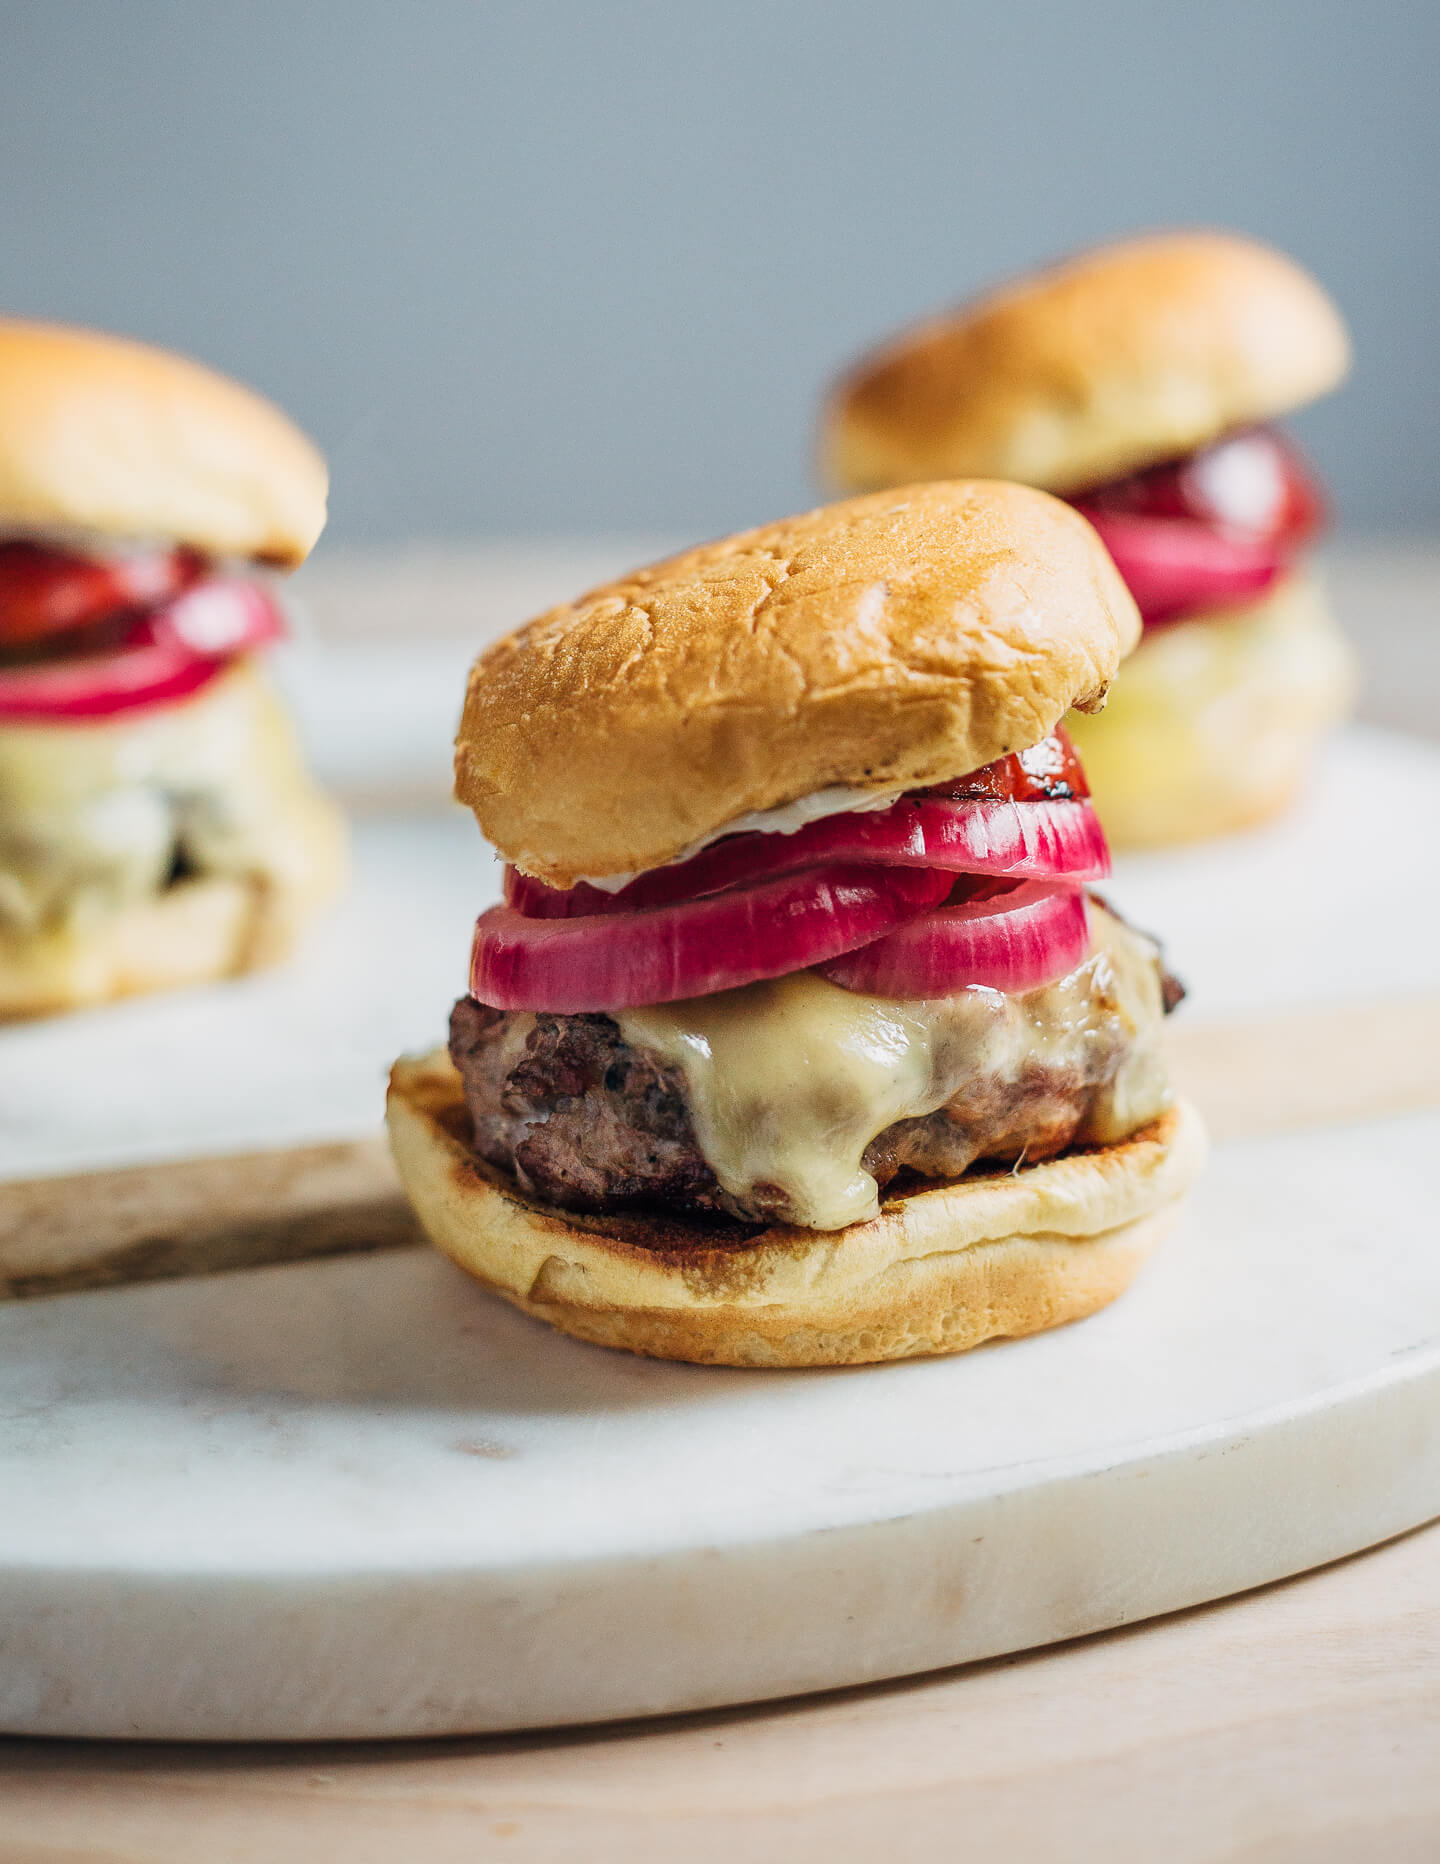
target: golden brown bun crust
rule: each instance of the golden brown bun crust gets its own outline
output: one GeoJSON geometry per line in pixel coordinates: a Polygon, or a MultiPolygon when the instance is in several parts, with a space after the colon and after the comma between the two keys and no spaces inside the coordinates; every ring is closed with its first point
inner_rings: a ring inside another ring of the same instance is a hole
{"type": "Polygon", "coordinates": [[[36,528],[93,532],[124,539],[174,539],[218,556],[252,558],[290,567],[304,560],[325,525],[328,478],[324,461],[309,440],[276,407],[238,384],[176,355],[118,337],[62,326],[0,319],[0,531],[36,528]]]}
{"type": "Polygon", "coordinates": [[[879,1218],[831,1234],[776,1225],[761,1232],[715,1229],[660,1216],[584,1216],[556,1211],[530,1200],[474,1154],[458,1077],[444,1052],[395,1066],[387,1113],[396,1164],[421,1221],[433,1241],[471,1274],[528,1314],[584,1340],[658,1357],[710,1364],[789,1367],[850,1364],[964,1351],[990,1338],[1036,1332],[1092,1313],[1122,1293],[1176,1214],[1203,1161],[1206,1140],[1197,1115],[1183,1102],[1132,1138],[1110,1148],[1074,1153],[1018,1171],[982,1174],[884,1201],[879,1218]]]}
{"type": "Polygon", "coordinates": [[[1101,694],[1139,633],[1135,605],[1089,525],[1056,499],[1015,485],[947,482],[846,501],[700,547],[594,591],[494,645],[472,669],[456,750],[456,792],[506,859],[553,884],[659,866],[736,818],[836,785],[892,790],[944,780],[1045,738],[1068,707],[1101,694]]]}
{"type": "Polygon", "coordinates": [[[1304,788],[1319,738],[1349,710],[1358,681],[1353,655],[1313,579],[1296,575],[1249,609],[1198,617],[1149,631],[1115,683],[1103,714],[1069,721],[1102,822],[1113,846],[1130,850],[1188,842],[1251,828],[1285,811],[1304,788]]]}
{"type": "Polygon", "coordinates": [[[221,980],[278,963],[288,956],[308,924],[338,890],[345,867],[345,832],[339,813],[319,794],[297,799],[289,830],[303,862],[289,875],[201,877],[173,885],[150,900],[125,907],[86,931],[19,937],[0,929],[0,1021],[62,1013],[140,994],[221,980]]]}
{"type": "Polygon", "coordinates": [[[1148,235],[1101,248],[1008,286],[904,334],[861,363],[833,392],[822,421],[821,459],[828,483],[849,491],[943,476],[995,476],[1071,493],[1194,449],[1235,428],[1270,419],[1333,389],[1349,367],[1348,337],[1336,309],[1317,283],[1285,256],[1252,241],[1217,231],[1148,235]]]}

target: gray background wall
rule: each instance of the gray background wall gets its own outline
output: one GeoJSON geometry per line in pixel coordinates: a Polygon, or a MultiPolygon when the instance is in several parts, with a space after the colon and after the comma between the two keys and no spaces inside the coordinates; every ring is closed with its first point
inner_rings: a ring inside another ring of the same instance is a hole
{"type": "Polygon", "coordinates": [[[1400,532],[1440,527],[1440,219],[1440,4],[1435,0],[1103,0],[1041,6],[1028,0],[797,0],[587,4],[540,0],[253,0],[225,5],[157,0],[0,0],[0,303],[12,310],[107,325],[188,350],[271,391],[319,437],[334,465],[332,538],[345,543],[512,533],[706,533],[807,503],[812,402],[833,367],[892,324],[1061,250],[1145,224],[1210,221],[1250,230],[1288,247],[1327,281],[1351,319],[1361,361],[1347,390],[1297,423],[1354,527],[1400,532]]]}

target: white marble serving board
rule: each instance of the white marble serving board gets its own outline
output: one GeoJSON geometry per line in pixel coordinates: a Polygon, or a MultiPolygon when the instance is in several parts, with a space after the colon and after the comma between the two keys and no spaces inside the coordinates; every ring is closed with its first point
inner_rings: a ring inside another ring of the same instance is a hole
{"type": "MultiPolygon", "coordinates": [[[[397,1053],[430,1048],[443,1038],[449,1007],[464,985],[470,931],[477,912],[498,898],[499,869],[468,813],[453,806],[414,814],[367,816],[356,825],[354,888],[295,963],[272,974],[0,1030],[0,1179],[50,1175],[170,1158],[193,1157],[364,1135],[379,1130],[385,1073],[397,1053]]],[[[1272,828],[1179,852],[1123,860],[1105,890],[1136,922],[1163,937],[1172,964],[1191,988],[1185,1016],[1206,1019],[1440,989],[1440,852],[1440,746],[1356,727],[1333,742],[1305,806],[1272,828]]]]}
{"type": "Polygon", "coordinates": [[[1358,1128],[1222,1146],[1182,1226],[1127,1296],[1091,1321],[949,1360],[816,1373],[735,1372],[645,1362],[567,1340],[491,1299],[440,1258],[414,1251],[15,1304],[0,1313],[0,1729],[35,1734],[201,1738],[377,1737],[489,1730],[690,1709],[860,1682],[1033,1646],[1218,1597],[1356,1550],[1440,1513],[1440,1274],[1431,1183],[1440,1111],[1358,1128]]]}

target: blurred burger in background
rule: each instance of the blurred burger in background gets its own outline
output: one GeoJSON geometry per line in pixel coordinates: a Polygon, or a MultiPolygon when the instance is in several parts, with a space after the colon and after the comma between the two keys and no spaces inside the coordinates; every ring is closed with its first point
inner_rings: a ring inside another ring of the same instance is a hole
{"type": "Polygon", "coordinates": [[[315,908],[335,892],[344,863],[341,818],[314,788],[257,654],[286,631],[265,571],[289,570],[304,560],[325,524],[327,476],[322,456],[276,408],[239,386],[184,359],[116,337],[56,326],[0,320],[0,1017],[39,1014],[243,972],[283,956],[315,908]]]}
{"type": "Polygon", "coordinates": [[[1106,830],[1119,845],[1148,846],[1233,831],[1279,813],[1303,783],[1316,737],[1347,710],[1354,683],[1351,655],[1302,556],[1325,522],[1325,500],[1295,448],[1270,423],[1335,387],[1348,369],[1347,333],[1326,294],[1290,260],[1253,242],[1217,232],[1152,235],[1098,249],[916,327],[860,363],[834,390],[822,420],[822,468],[838,488],[857,491],[949,476],[988,475],[1042,487],[1070,501],[1094,524],[1138,602],[1146,633],[1099,717],[1075,720],[1075,733],[1106,830]]]}

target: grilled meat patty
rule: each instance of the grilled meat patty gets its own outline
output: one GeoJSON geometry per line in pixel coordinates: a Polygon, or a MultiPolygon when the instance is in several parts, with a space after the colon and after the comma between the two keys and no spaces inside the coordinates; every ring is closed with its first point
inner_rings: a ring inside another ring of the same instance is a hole
{"type": "MultiPolygon", "coordinates": [[[[1169,1098],[1153,1044],[1160,1017],[1181,994],[1152,945],[1095,903],[1092,921],[1104,930],[1090,956],[1071,976],[1019,999],[977,989],[934,1004],[906,1007],[907,1025],[921,1024],[926,1043],[923,1090],[916,1111],[861,1136],[851,1162],[882,1188],[904,1170],[932,1178],[955,1178],[979,1160],[1008,1164],[1049,1157],[1076,1143],[1109,1143],[1153,1117],[1169,1098]]],[[[502,1012],[464,997],[451,1014],[450,1052],[462,1076],[478,1153],[539,1199],[567,1209],[600,1212],[643,1206],[721,1213],[746,1221],[814,1221],[784,1170],[739,1173],[708,1157],[699,1132],[719,1130],[713,1110],[696,1105],[708,1078],[626,1034],[621,1015],[502,1012]]],[[[818,1127],[858,1131],[852,1110],[820,1106],[818,1127]]],[[[806,1108],[778,1114],[803,1124],[806,1108]]]]}

